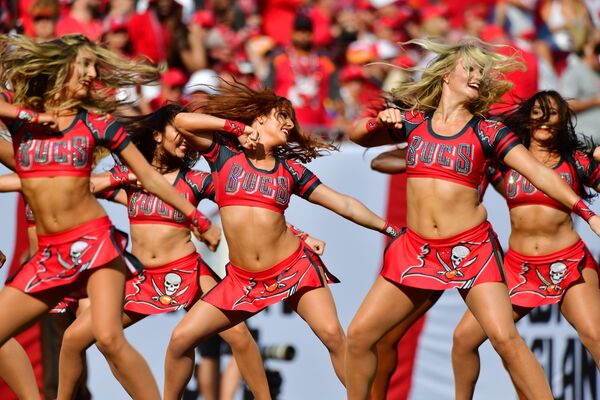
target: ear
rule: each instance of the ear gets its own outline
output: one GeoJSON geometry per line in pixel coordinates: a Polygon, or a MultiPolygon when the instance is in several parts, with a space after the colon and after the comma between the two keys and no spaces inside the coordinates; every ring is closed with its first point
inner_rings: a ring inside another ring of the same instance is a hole
{"type": "Polygon", "coordinates": [[[267,118],[264,116],[260,116],[256,118],[256,122],[262,125],[263,124],[265,123],[267,118]]]}
{"type": "Polygon", "coordinates": [[[163,134],[160,132],[155,130],[154,132],[153,130],[153,138],[157,143],[161,143],[163,138],[163,134]]]}
{"type": "Polygon", "coordinates": [[[442,78],[442,82],[446,84],[448,84],[449,80],[448,79],[448,75],[446,74],[447,75],[443,75],[442,78]]]}

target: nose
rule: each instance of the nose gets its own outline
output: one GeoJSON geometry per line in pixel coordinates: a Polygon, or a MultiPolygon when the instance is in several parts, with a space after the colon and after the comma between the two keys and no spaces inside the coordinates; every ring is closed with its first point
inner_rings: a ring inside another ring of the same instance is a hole
{"type": "Polygon", "coordinates": [[[86,74],[88,77],[93,79],[97,77],[97,72],[95,64],[91,64],[93,65],[88,66],[86,73],[86,74]]]}

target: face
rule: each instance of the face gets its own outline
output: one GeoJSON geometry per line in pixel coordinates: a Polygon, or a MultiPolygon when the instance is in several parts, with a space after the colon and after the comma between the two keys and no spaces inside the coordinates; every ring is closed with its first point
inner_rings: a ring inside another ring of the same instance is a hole
{"type": "Polygon", "coordinates": [[[88,95],[91,88],[97,75],[96,64],[96,57],[89,48],[82,48],[79,52],[73,64],[72,62],[70,76],[67,81],[67,92],[70,97],[78,99],[84,98],[88,95]]]}
{"type": "Polygon", "coordinates": [[[538,99],[534,104],[530,113],[530,117],[533,123],[531,135],[532,139],[539,141],[544,141],[550,139],[555,135],[559,122],[559,114],[558,107],[555,100],[552,97],[548,98],[549,106],[548,114],[544,115],[542,107],[538,99]],[[537,123],[535,123],[537,119],[537,123]]]}
{"type": "Polygon", "coordinates": [[[302,50],[307,51],[311,49],[313,44],[313,32],[306,30],[297,30],[292,32],[292,42],[295,47],[302,50]]]}
{"type": "Polygon", "coordinates": [[[287,111],[274,109],[268,116],[259,118],[259,122],[264,121],[259,127],[260,141],[266,147],[273,147],[287,143],[288,138],[291,131],[294,127],[294,123],[287,111]]]}
{"type": "Polygon", "coordinates": [[[154,138],[158,143],[157,150],[160,149],[163,153],[175,158],[183,159],[187,154],[189,147],[184,139],[172,125],[168,124],[165,129],[164,133],[156,132],[154,138]]]}
{"type": "Polygon", "coordinates": [[[34,34],[36,39],[45,40],[50,40],[55,37],[56,25],[56,20],[51,17],[42,16],[38,16],[33,18],[33,22],[34,34]]]}
{"type": "Polygon", "coordinates": [[[113,32],[106,32],[105,39],[106,47],[112,51],[117,50],[123,50],[127,45],[129,41],[129,37],[127,31],[122,30],[118,30],[113,32]]]}
{"type": "Polygon", "coordinates": [[[471,101],[478,98],[482,77],[483,70],[479,67],[466,62],[461,57],[458,61],[452,71],[443,78],[443,87],[447,87],[457,99],[465,101],[471,101]]]}

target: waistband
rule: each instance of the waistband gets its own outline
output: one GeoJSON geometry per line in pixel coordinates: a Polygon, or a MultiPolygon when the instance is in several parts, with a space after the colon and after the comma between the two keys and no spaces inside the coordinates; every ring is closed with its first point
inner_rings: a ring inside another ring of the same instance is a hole
{"type": "Polygon", "coordinates": [[[187,255],[182,257],[163,265],[148,267],[144,266],[144,272],[153,274],[167,272],[174,269],[184,269],[181,267],[188,267],[190,266],[197,267],[200,256],[201,255],[194,251],[187,255]]]}
{"type": "Polygon", "coordinates": [[[233,269],[235,274],[249,279],[254,278],[260,279],[270,277],[276,272],[283,267],[292,263],[301,258],[304,248],[303,241],[300,241],[298,248],[289,256],[283,260],[271,267],[265,270],[259,271],[249,271],[242,268],[231,263],[228,264],[228,268],[233,269]]]}
{"type": "Polygon", "coordinates": [[[563,259],[575,256],[585,250],[586,247],[584,242],[580,239],[572,245],[566,248],[544,255],[538,256],[534,256],[524,255],[510,248],[507,250],[505,258],[511,257],[512,258],[519,262],[542,263],[549,263],[554,262],[559,259],[563,259]]]}
{"type": "Polygon", "coordinates": [[[48,234],[38,234],[39,247],[48,245],[66,243],[76,240],[87,234],[94,232],[111,229],[112,224],[108,216],[104,216],[99,218],[91,220],[87,222],[64,231],[48,234]]]}
{"type": "Polygon", "coordinates": [[[450,246],[456,243],[467,241],[473,238],[479,238],[491,229],[493,233],[492,227],[489,221],[485,220],[480,224],[473,227],[467,230],[447,238],[439,238],[435,239],[431,238],[426,238],[421,236],[407,227],[406,233],[410,238],[423,243],[427,243],[431,245],[439,245],[450,246]]]}

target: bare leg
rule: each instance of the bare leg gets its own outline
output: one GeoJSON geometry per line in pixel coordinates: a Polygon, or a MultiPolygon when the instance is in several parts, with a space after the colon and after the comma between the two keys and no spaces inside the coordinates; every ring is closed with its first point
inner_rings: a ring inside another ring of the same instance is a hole
{"type": "Polygon", "coordinates": [[[582,273],[584,282],[571,287],[565,294],[561,306],[561,311],[567,320],[571,323],[578,333],[581,341],[586,348],[591,354],[598,369],[600,370],[600,294],[598,274],[595,270],[589,268],[585,268],[582,273]]]}
{"type": "Polygon", "coordinates": [[[198,378],[199,391],[201,394],[203,400],[219,400],[220,360],[220,356],[215,358],[211,357],[203,357],[199,367],[198,378]]]}
{"type": "Polygon", "coordinates": [[[242,377],[240,371],[234,358],[232,358],[228,364],[223,372],[221,379],[220,390],[220,400],[234,400],[236,394],[240,386],[241,381],[242,377]]]}
{"type": "Polygon", "coordinates": [[[216,333],[236,325],[249,317],[251,313],[231,312],[226,314],[221,310],[208,303],[199,300],[176,327],[173,332],[167,349],[165,363],[164,400],[179,400],[192,374],[194,365],[194,348],[202,341],[216,333]]]}
{"type": "Polygon", "coordinates": [[[520,392],[529,399],[553,399],[551,391],[541,366],[517,331],[514,321],[513,313],[506,287],[502,282],[490,282],[477,285],[463,293],[467,305],[489,338],[492,345],[500,356],[509,372],[514,383],[520,392]]]}
{"type": "Polygon", "coordinates": [[[351,323],[348,329],[348,340],[346,356],[346,376],[348,399],[355,400],[367,400],[375,374],[377,363],[376,345],[383,336],[413,313],[415,309],[419,307],[426,301],[432,299],[434,295],[439,295],[434,291],[419,289],[396,285],[379,276],[364,300],[351,323]]]}
{"type": "Polygon", "coordinates": [[[19,400],[40,400],[40,394],[35,375],[30,361],[26,353],[19,343],[14,338],[10,338],[0,349],[0,375],[4,381],[14,393],[19,400]]]}
{"type": "Polygon", "coordinates": [[[115,260],[108,266],[93,271],[89,277],[87,290],[90,299],[91,321],[93,335],[96,340],[97,347],[106,359],[114,375],[128,393],[134,399],[159,399],[160,395],[156,382],[148,365],[141,355],[130,345],[124,336],[122,318],[122,307],[124,295],[125,273],[125,265],[121,258],[115,260]]]}
{"type": "Polygon", "coordinates": [[[57,290],[35,297],[8,286],[5,286],[0,292],[0,345],[0,375],[20,399],[40,399],[39,390],[31,364],[25,352],[17,342],[11,338],[28,327],[36,320],[46,313],[62,296],[57,290]]]}
{"type": "MultiPolygon", "coordinates": [[[[456,328],[453,336],[452,359],[453,370],[455,382],[455,400],[473,399],[475,387],[480,371],[480,361],[478,349],[487,339],[486,334],[470,311],[466,311],[456,328]]],[[[518,321],[528,313],[531,309],[518,308],[513,311],[513,315],[514,321],[518,321]]]]}
{"type": "MultiPolygon", "coordinates": [[[[93,332],[92,313],[90,306],[83,306],[78,311],[78,316],[65,332],[63,338],[59,361],[59,381],[57,397],[58,400],[64,400],[73,399],[76,395],[85,367],[85,355],[86,351],[95,341],[93,332]]],[[[130,326],[134,321],[129,315],[123,313],[123,326],[130,326]]]]}
{"type": "Polygon", "coordinates": [[[343,385],[346,381],[344,372],[345,356],[346,337],[338,317],[333,297],[328,286],[315,289],[302,293],[297,293],[290,299],[289,304],[307,323],[313,331],[325,346],[329,352],[336,375],[343,385]]]}
{"type": "MultiPolygon", "coordinates": [[[[258,346],[247,327],[245,323],[241,323],[220,333],[220,335],[230,346],[234,357],[241,373],[248,386],[257,400],[270,399],[270,394],[263,362],[258,346]]],[[[200,285],[203,292],[208,291],[218,283],[212,277],[208,276],[202,276],[200,280],[200,285]]]]}
{"type": "Polygon", "coordinates": [[[233,327],[221,332],[219,335],[230,345],[234,357],[239,367],[239,371],[248,385],[254,396],[258,400],[271,399],[267,380],[263,362],[259,348],[248,329],[245,323],[240,323],[233,327]]]}
{"type": "Polygon", "coordinates": [[[440,292],[415,309],[413,313],[384,336],[377,344],[377,356],[378,360],[376,372],[371,392],[371,400],[385,400],[390,380],[396,368],[398,355],[397,350],[398,343],[402,338],[408,329],[437,301],[443,292],[440,292]]]}

